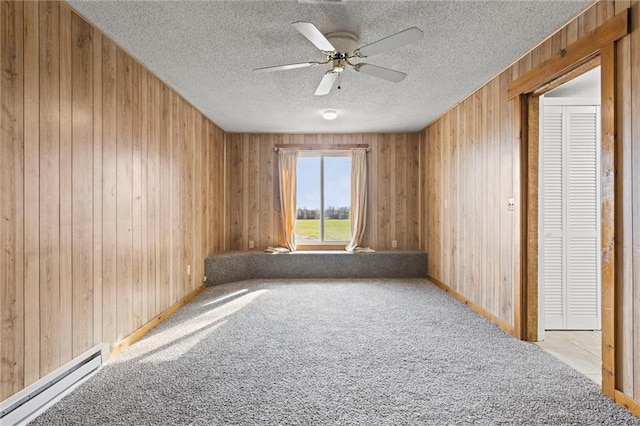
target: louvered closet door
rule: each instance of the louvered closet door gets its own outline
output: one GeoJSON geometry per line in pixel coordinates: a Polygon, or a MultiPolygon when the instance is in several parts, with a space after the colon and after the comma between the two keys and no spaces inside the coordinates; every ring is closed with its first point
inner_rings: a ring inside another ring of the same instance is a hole
{"type": "Polygon", "coordinates": [[[544,301],[545,327],[549,329],[564,329],[566,312],[565,308],[564,263],[564,208],[563,190],[564,186],[563,171],[563,107],[557,106],[549,106],[544,108],[544,120],[542,132],[541,162],[543,167],[541,182],[542,207],[543,212],[541,224],[543,255],[540,260],[542,265],[540,280],[544,287],[544,301]]]}
{"type": "Polygon", "coordinates": [[[541,150],[540,203],[541,250],[540,257],[540,280],[544,293],[545,329],[600,329],[599,196],[599,106],[547,106],[543,110],[541,150]]]}
{"type": "Polygon", "coordinates": [[[567,273],[567,308],[566,329],[600,329],[599,288],[599,218],[598,193],[599,189],[598,138],[598,112],[596,106],[567,106],[565,110],[567,150],[566,164],[567,172],[566,192],[567,208],[567,247],[566,251],[567,273]]]}

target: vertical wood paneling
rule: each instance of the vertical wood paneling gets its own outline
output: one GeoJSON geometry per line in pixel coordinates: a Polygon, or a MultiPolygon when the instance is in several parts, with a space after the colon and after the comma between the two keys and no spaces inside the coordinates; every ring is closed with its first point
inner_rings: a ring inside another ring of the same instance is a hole
{"type": "MultiPolygon", "coordinates": [[[[452,262],[456,262],[458,271],[457,280],[450,283],[458,291],[459,284],[467,281],[468,275],[469,264],[465,261],[469,247],[467,243],[467,234],[465,221],[461,219],[466,217],[468,213],[467,203],[462,203],[461,200],[465,200],[468,187],[466,180],[467,175],[464,172],[467,160],[467,145],[466,140],[467,130],[466,126],[467,120],[467,101],[460,104],[457,112],[458,118],[457,146],[458,158],[456,164],[458,168],[455,178],[459,180],[459,194],[455,199],[457,214],[456,219],[456,229],[458,229],[458,248],[457,252],[459,257],[452,258],[452,262]]],[[[428,180],[425,190],[431,193],[432,186],[427,186],[432,182],[428,180]]],[[[428,229],[424,240],[430,241],[430,234],[428,229]]],[[[430,252],[437,258],[437,256],[432,250],[426,254],[431,257],[430,252]]],[[[430,209],[427,205],[427,211],[430,209]]],[[[429,179],[434,179],[430,176],[429,179]]]]}
{"type": "MultiPolygon", "coordinates": [[[[378,191],[373,188],[380,188],[379,179],[377,171],[377,167],[379,154],[378,149],[370,150],[367,156],[368,164],[369,187],[368,195],[369,205],[374,206],[378,206],[378,191]]],[[[370,212],[367,227],[373,226],[378,223],[378,210],[374,208],[366,209],[370,212]]],[[[372,247],[378,247],[378,232],[367,232],[369,243],[372,247]]],[[[378,146],[378,134],[373,134],[370,139],[372,145],[378,146]]],[[[275,178],[277,180],[277,174],[275,178]]]]}
{"type": "Polygon", "coordinates": [[[73,307],[72,317],[73,323],[73,356],[77,356],[92,347],[93,343],[93,170],[93,115],[89,113],[93,107],[93,74],[92,27],[74,13],[72,19],[72,73],[75,77],[72,81],[72,160],[71,164],[72,178],[72,271],[73,287],[72,291],[73,307]]]}
{"type": "Polygon", "coordinates": [[[241,147],[241,155],[243,159],[240,164],[241,168],[239,169],[241,186],[240,187],[242,196],[241,203],[241,220],[242,226],[241,230],[242,240],[239,250],[246,250],[248,246],[249,234],[249,221],[252,216],[249,205],[250,199],[250,188],[252,179],[250,177],[250,163],[251,159],[250,154],[250,146],[252,138],[244,134],[241,147]]]}
{"type": "Polygon", "coordinates": [[[398,208],[403,206],[397,201],[405,196],[402,194],[398,194],[397,180],[396,173],[392,173],[392,169],[397,171],[397,152],[395,144],[396,134],[385,134],[384,139],[386,146],[388,158],[388,163],[385,158],[384,174],[385,178],[384,182],[389,182],[388,186],[385,185],[385,191],[384,191],[386,203],[389,207],[386,211],[386,219],[385,223],[387,231],[387,235],[386,240],[396,240],[396,244],[399,244],[397,240],[396,218],[398,213],[398,208]]]}
{"type": "Polygon", "coordinates": [[[201,284],[205,257],[223,249],[223,210],[218,207],[222,202],[224,132],[76,14],[63,2],[20,2],[0,1],[0,90],[2,143],[0,147],[0,239],[2,246],[0,274],[0,358],[0,401],[4,399],[72,359],[76,355],[101,342],[115,344],[201,284]],[[175,246],[163,237],[175,228],[175,246]],[[192,279],[184,279],[186,264],[192,265],[192,279]],[[161,252],[167,262],[171,253],[178,256],[174,263],[159,261],[161,252]],[[180,122],[172,123],[173,112],[180,113],[180,122]],[[169,166],[173,165],[172,175],[178,182],[169,180],[169,166]],[[204,236],[204,224],[213,223],[204,236]]]}
{"type": "Polygon", "coordinates": [[[132,119],[132,223],[132,325],[134,330],[140,327],[143,323],[143,318],[142,253],[142,182],[143,176],[142,161],[142,128],[146,126],[142,116],[142,67],[133,61],[131,74],[132,78],[131,107],[132,119]]]}
{"type": "Polygon", "coordinates": [[[448,170],[449,180],[449,185],[448,208],[447,213],[450,225],[449,230],[450,245],[448,249],[449,262],[445,266],[449,272],[449,282],[455,282],[458,280],[459,270],[456,260],[459,248],[459,231],[457,225],[459,222],[459,200],[461,188],[459,182],[459,155],[458,136],[459,126],[458,122],[459,116],[459,111],[455,111],[450,118],[450,130],[449,136],[451,141],[448,154],[449,158],[448,170]]]}
{"type": "Polygon", "coordinates": [[[487,185],[494,190],[490,192],[487,204],[487,215],[491,219],[488,223],[487,239],[488,243],[487,260],[487,274],[493,288],[493,294],[487,294],[493,312],[500,312],[499,246],[500,242],[500,211],[504,209],[506,202],[502,200],[500,192],[500,165],[501,157],[500,153],[501,145],[499,125],[499,108],[500,78],[494,80],[488,88],[487,101],[487,144],[491,147],[486,156],[487,168],[487,185]]]}
{"type": "Polygon", "coordinates": [[[92,243],[93,263],[93,346],[103,341],[102,331],[103,288],[102,284],[103,274],[103,252],[102,248],[103,236],[103,216],[102,212],[103,206],[103,177],[102,126],[102,104],[103,100],[102,95],[103,86],[102,75],[102,55],[103,39],[101,34],[97,31],[93,31],[93,108],[93,229],[93,239],[92,243]]]}
{"type": "Polygon", "coordinates": [[[60,10],[60,182],[60,306],[60,319],[61,340],[59,348],[61,361],[72,359],[73,341],[73,280],[72,257],[73,232],[72,201],[72,70],[71,9],[61,5],[60,10]]]}
{"type": "MultiPolygon", "coordinates": [[[[419,176],[419,135],[415,133],[405,134],[406,142],[406,161],[407,161],[404,179],[404,183],[406,190],[406,211],[405,222],[396,225],[400,227],[404,226],[405,242],[404,249],[415,249],[419,247],[419,236],[420,228],[419,224],[420,210],[420,200],[419,193],[420,189],[419,176]]],[[[362,143],[360,138],[356,143],[362,143]]]]}
{"type": "MultiPolygon", "coordinates": [[[[501,94],[506,92],[510,79],[510,73],[506,72],[500,76],[500,88],[498,96],[499,104],[499,112],[500,152],[499,166],[500,172],[499,180],[500,194],[498,201],[503,207],[514,195],[513,189],[515,178],[513,174],[514,152],[514,145],[511,138],[512,134],[512,122],[513,106],[501,94]]],[[[498,255],[499,259],[500,317],[511,319],[514,280],[513,261],[515,255],[511,246],[514,237],[513,230],[515,219],[515,213],[503,208],[498,208],[499,214],[499,244],[498,255]]]]}
{"type": "Polygon", "coordinates": [[[391,208],[390,201],[391,171],[390,134],[379,134],[377,139],[379,152],[373,173],[377,173],[377,185],[376,192],[378,202],[376,206],[377,214],[377,226],[378,246],[374,249],[381,250],[391,248],[390,212],[391,208]]]}
{"type": "Polygon", "coordinates": [[[274,212],[274,198],[273,196],[274,180],[278,180],[275,174],[274,164],[277,163],[276,157],[275,146],[271,138],[266,135],[260,135],[258,143],[260,157],[261,161],[259,164],[259,181],[260,185],[259,190],[260,197],[259,204],[262,214],[259,214],[260,228],[260,236],[256,239],[262,244],[266,244],[266,246],[274,246],[278,238],[272,235],[274,218],[273,214],[266,214],[266,212],[274,212]]]}
{"type": "MultiPolygon", "coordinates": [[[[60,108],[59,75],[60,71],[59,56],[59,2],[41,2],[39,14],[40,36],[40,158],[40,213],[40,300],[57,301],[60,296],[60,218],[59,214],[60,190],[60,153],[59,148],[60,108]]],[[[41,303],[40,308],[40,374],[45,375],[54,370],[60,363],[59,345],[60,341],[60,306],[56,303],[41,303]]]]}
{"type": "MultiPolygon", "coordinates": [[[[261,167],[261,151],[259,148],[260,138],[251,138],[248,142],[249,161],[247,162],[246,175],[242,177],[247,183],[248,188],[247,195],[248,202],[247,215],[248,219],[247,228],[247,237],[249,241],[256,241],[260,236],[260,183],[255,177],[259,176],[259,171],[261,167]]],[[[263,167],[269,167],[266,161],[263,167]]]]}
{"type": "Polygon", "coordinates": [[[2,248],[0,275],[0,312],[2,323],[0,330],[0,356],[3,361],[0,365],[0,400],[24,387],[24,209],[24,158],[23,119],[24,115],[23,92],[24,88],[23,57],[23,4],[18,2],[1,2],[0,7],[0,29],[2,36],[0,44],[0,55],[2,78],[0,82],[0,98],[1,102],[0,121],[2,136],[0,147],[0,208],[2,212],[2,219],[0,223],[0,233],[2,248]]]}
{"type": "Polygon", "coordinates": [[[439,220],[437,224],[440,240],[439,249],[443,251],[437,267],[440,274],[448,280],[449,274],[448,266],[449,253],[446,248],[449,246],[449,229],[450,225],[447,212],[448,208],[448,203],[447,198],[449,194],[448,189],[449,180],[448,173],[448,163],[449,161],[448,146],[442,143],[448,137],[450,125],[450,121],[447,116],[442,122],[438,128],[437,137],[438,143],[436,146],[436,156],[441,159],[437,166],[440,178],[440,182],[439,186],[441,190],[439,197],[435,204],[439,206],[438,216],[439,220]]]}
{"type": "Polygon", "coordinates": [[[149,251],[145,248],[149,237],[148,230],[148,175],[149,152],[148,147],[148,71],[142,66],[138,64],[139,75],[138,90],[139,102],[138,106],[139,116],[133,121],[136,123],[141,146],[140,157],[140,171],[141,179],[139,196],[141,200],[139,223],[141,232],[139,236],[140,240],[137,249],[138,253],[137,258],[140,262],[141,276],[141,299],[139,303],[141,311],[141,324],[145,323],[151,319],[146,301],[149,299],[148,290],[148,273],[149,251]]]}
{"type": "Polygon", "coordinates": [[[103,265],[102,285],[103,305],[102,314],[103,318],[102,329],[103,341],[115,342],[117,333],[117,214],[117,160],[116,109],[116,45],[105,37],[103,41],[102,76],[103,89],[102,122],[102,157],[103,171],[102,198],[103,208],[102,213],[103,221],[102,225],[103,239],[102,251],[103,255],[103,265]]]}
{"type": "Polygon", "coordinates": [[[170,244],[172,240],[171,236],[172,232],[170,215],[171,209],[170,187],[171,177],[171,153],[170,149],[171,131],[171,91],[165,86],[161,86],[160,100],[161,110],[160,116],[159,141],[160,141],[159,150],[160,162],[159,167],[160,191],[160,204],[159,221],[160,225],[158,259],[160,276],[159,280],[160,282],[159,303],[158,309],[162,311],[169,307],[169,298],[171,282],[171,253],[170,244]]]}
{"type": "MultiPolygon", "coordinates": [[[[395,212],[392,230],[392,235],[395,235],[398,249],[405,249],[407,245],[407,227],[404,225],[407,220],[407,171],[408,166],[407,155],[407,143],[405,134],[394,135],[395,142],[393,148],[395,152],[395,173],[392,173],[392,191],[396,196],[395,207],[391,209],[395,212]]],[[[411,229],[412,233],[417,230],[411,229]]]]}
{"type": "Polygon", "coordinates": [[[190,261],[192,252],[193,244],[192,232],[190,222],[192,222],[193,198],[193,129],[191,109],[183,100],[182,105],[183,112],[182,116],[184,121],[181,158],[185,159],[182,169],[183,171],[183,176],[181,180],[184,184],[180,194],[184,197],[182,212],[181,222],[184,223],[182,230],[182,242],[183,240],[182,260],[181,264],[182,268],[181,276],[184,283],[179,294],[187,294],[192,290],[191,283],[191,272],[194,268],[190,261]]]}
{"type": "Polygon", "coordinates": [[[117,282],[116,290],[117,296],[117,331],[116,338],[119,340],[130,334],[133,315],[133,284],[132,253],[133,203],[132,184],[133,180],[132,161],[133,146],[132,135],[132,61],[130,56],[120,48],[116,48],[116,106],[117,148],[116,183],[117,228],[116,232],[117,250],[116,270],[117,282]]]}
{"type": "MultiPolygon", "coordinates": [[[[39,307],[40,302],[39,285],[39,174],[39,148],[40,143],[39,126],[35,125],[24,125],[24,277],[25,281],[24,296],[26,302],[24,308],[25,336],[24,382],[26,386],[36,381],[39,377],[40,334],[39,307]]],[[[24,117],[25,123],[37,123],[39,119],[39,34],[38,3],[26,2],[24,6],[24,97],[24,117]]]]}
{"type": "Polygon", "coordinates": [[[154,313],[159,311],[160,283],[159,252],[160,218],[159,214],[160,192],[159,158],[160,144],[159,126],[160,122],[160,102],[159,81],[151,74],[148,78],[148,129],[147,162],[148,166],[147,177],[147,225],[148,229],[146,242],[148,278],[147,288],[147,308],[148,316],[152,317],[154,313]]]}
{"type": "MultiPolygon", "coordinates": [[[[194,231],[202,226],[201,222],[205,214],[202,208],[202,184],[203,180],[202,171],[202,160],[198,161],[192,153],[192,168],[193,174],[191,182],[193,197],[190,215],[191,228],[189,232],[193,239],[189,262],[191,269],[190,290],[192,290],[201,284],[204,273],[204,265],[196,260],[203,257],[202,238],[202,233],[194,231]]],[[[193,114],[191,122],[193,151],[203,153],[202,142],[203,135],[201,118],[199,114],[193,114]]]]}
{"type": "Polygon", "coordinates": [[[249,241],[254,241],[254,249],[259,250],[280,244],[280,213],[277,164],[277,156],[274,148],[276,144],[328,144],[332,145],[366,143],[370,145],[368,156],[369,191],[368,218],[364,241],[377,250],[390,250],[392,240],[398,241],[398,249],[415,250],[419,248],[418,223],[420,214],[418,193],[419,161],[419,133],[398,133],[394,134],[357,134],[343,135],[323,134],[319,135],[269,134],[228,134],[226,146],[227,178],[227,250],[248,250],[249,241]]]}
{"type": "MultiPolygon", "coordinates": [[[[471,211],[483,218],[485,213],[482,210],[482,199],[486,197],[488,192],[484,184],[484,167],[482,155],[485,149],[481,141],[482,119],[482,97],[487,89],[483,89],[472,95],[472,102],[470,110],[472,127],[470,128],[471,142],[470,167],[476,169],[469,174],[471,178],[470,187],[472,190],[470,196],[473,201],[471,207],[471,211]]],[[[471,269],[471,280],[473,300],[481,302],[486,291],[488,291],[488,284],[481,275],[481,258],[483,254],[482,247],[485,241],[482,237],[483,226],[485,221],[475,221],[468,227],[470,236],[471,256],[470,255],[471,269]]],[[[441,155],[438,164],[442,163],[441,155]]],[[[440,250],[445,251],[444,246],[440,250]]]]}
{"type": "Polygon", "coordinates": [[[176,93],[170,92],[170,101],[171,141],[169,144],[170,180],[169,191],[169,226],[168,231],[170,235],[169,245],[168,249],[169,253],[169,264],[170,276],[167,307],[172,305],[176,299],[181,275],[180,255],[182,250],[180,218],[181,200],[180,195],[181,184],[180,180],[181,176],[181,170],[180,166],[181,160],[180,156],[181,144],[180,105],[179,98],[176,93]]]}

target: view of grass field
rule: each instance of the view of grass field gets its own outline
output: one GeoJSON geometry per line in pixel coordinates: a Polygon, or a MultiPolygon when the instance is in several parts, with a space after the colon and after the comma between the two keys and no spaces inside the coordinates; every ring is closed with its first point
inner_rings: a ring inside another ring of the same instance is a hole
{"type": "MultiPolygon", "coordinates": [[[[350,228],[350,219],[325,219],[325,241],[348,241],[351,239],[350,228]]],[[[320,241],[320,219],[298,219],[296,222],[295,232],[298,240],[309,240],[320,241]]]]}

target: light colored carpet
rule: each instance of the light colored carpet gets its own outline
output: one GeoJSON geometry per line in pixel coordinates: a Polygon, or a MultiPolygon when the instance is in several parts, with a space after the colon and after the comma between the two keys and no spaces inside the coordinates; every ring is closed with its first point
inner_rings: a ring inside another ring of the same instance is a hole
{"type": "Polygon", "coordinates": [[[129,425],[232,424],[417,424],[440,425],[465,424],[640,425],[640,421],[602,395],[597,385],[534,345],[514,339],[423,279],[405,280],[309,281],[250,281],[209,288],[138,343],[107,364],[98,374],[39,418],[33,424],[125,424],[129,425]]]}

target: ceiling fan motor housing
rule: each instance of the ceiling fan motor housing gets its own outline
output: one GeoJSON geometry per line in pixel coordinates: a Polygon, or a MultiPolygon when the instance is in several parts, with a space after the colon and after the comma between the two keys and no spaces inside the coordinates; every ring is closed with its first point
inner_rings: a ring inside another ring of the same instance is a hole
{"type": "Polygon", "coordinates": [[[354,34],[347,32],[335,32],[327,34],[326,33],[326,37],[329,41],[336,49],[337,52],[346,54],[347,55],[352,55],[354,51],[357,47],[357,38],[354,34]]]}
{"type": "Polygon", "coordinates": [[[353,53],[357,46],[357,39],[354,34],[347,32],[334,32],[326,35],[326,37],[335,48],[336,52],[329,55],[329,59],[333,60],[333,67],[332,71],[339,73],[344,71],[347,65],[347,60],[353,53]]]}

